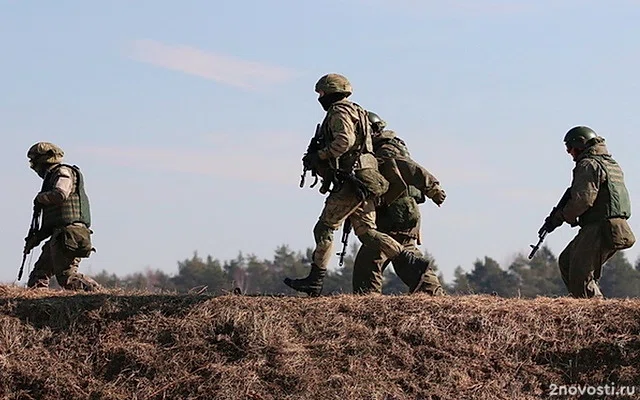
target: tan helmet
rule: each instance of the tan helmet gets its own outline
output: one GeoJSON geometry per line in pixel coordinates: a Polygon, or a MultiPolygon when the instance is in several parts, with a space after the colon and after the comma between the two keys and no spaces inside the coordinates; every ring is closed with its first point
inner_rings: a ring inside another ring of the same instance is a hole
{"type": "Polygon", "coordinates": [[[321,91],[325,94],[340,93],[344,93],[348,95],[351,95],[353,91],[350,83],[347,78],[342,75],[334,73],[330,73],[321,77],[318,81],[315,86],[315,91],[319,93],[321,91]]]}
{"type": "Polygon", "coordinates": [[[36,164],[53,164],[60,163],[62,160],[64,155],[64,151],[59,147],[52,143],[46,142],[39,142],[30,147],[27,153],[27,156],[32,166],[36,164]]]}

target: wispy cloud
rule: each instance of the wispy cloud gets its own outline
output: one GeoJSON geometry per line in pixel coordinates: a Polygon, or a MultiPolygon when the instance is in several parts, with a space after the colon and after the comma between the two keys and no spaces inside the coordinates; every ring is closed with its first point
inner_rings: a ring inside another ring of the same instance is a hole
{"type": "Polygon", "coordinates": [[[446,1],[434,0],[377,0],[378,3],[399,9],[420,10],[435,12],[473,14],[506,14],[519,13],[533,10],[539,8],[539,4],[530,1],[520,0],[450,0],[446,1]]]}
{"type": "Polygon", "coordinates": [[[137,169],[202,174],[227,179],[233,179],[261,183],[269,183],[289,185],[297,184],[301,170],[302,143],[298,143],[292,136],[276,145],[273,141],[261,141],[249,140],[240,135],[212,135],[205,136],[206,142],[197,148],[187,147],[180,148],[164,146],[151,147],[147,146],[84,146],[73,150],[109,164],[132,167],[137,169]],[[293,144],[300,144],[296,148],[293,144]]]}
{"type": "MultiPolygon", "coordinates": [[[[252,182],[290,185],[299,179],[302,155],[307,145],[307,137],[301,136],[298,132],[264,131],[262,132],[218,132],[202,135],[200,145],[179,147],[163,146],[89,146],[73,149],[73,153],[84,154],[108,164],[126,166],[144,170],[177,172],[201,174],[227,179],[234,179],[252,182]]],[[[497,166],[482,162],[468,163],[477,156],[478,149],[453,138],[444,138],[438,142],[437,148],[418,138],[409,142],[413,158],[440,179],[445,188],[498,184],[502,175],[497,166]]],[[[514,197],[522,193],[512,193],[514,197]]]]}
{"type": "Polygon", "coordinates": [[[152,40],[137,40],[132,43],[130,55],[134,59],[161,67],[190,74],[221,83],[245,89],[256,89],[257,87],[285,82],[295,77],[297,73],[291,69],[259,62],[244,60],[228,55],[207,52],[197,48],[183,45],[170,45],[152,40]]]}

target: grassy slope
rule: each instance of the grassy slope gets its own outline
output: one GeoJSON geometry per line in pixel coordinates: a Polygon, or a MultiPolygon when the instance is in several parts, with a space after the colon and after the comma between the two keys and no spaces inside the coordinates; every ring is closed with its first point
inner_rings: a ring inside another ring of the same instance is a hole
{"type": "Polygon", "coordinates": [[[0,287],[0,397],[8,399],[429,399],[543,399],[549,384],[640,384],[640,300],[583,301],[567,299],[504,299],[488,296],[433,298],[422,296],[341,296],[316,298],[179,295],[109,292],[86,295],[51,291],[33,292],[13,287],[0,287]]]}

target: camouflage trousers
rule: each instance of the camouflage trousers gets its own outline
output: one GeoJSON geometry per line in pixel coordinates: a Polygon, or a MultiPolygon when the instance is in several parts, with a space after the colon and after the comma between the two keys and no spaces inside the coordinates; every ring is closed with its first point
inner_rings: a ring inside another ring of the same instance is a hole
{"type": "MultiPolygon", "coordinates": [[[[353,274],[353,293],[357,294],[376,293],[382,293],[383,275],[384,271],[391,261],[386,256],[376,249],[363,244],[360,248],[356,256],[353,274]]],[[[429,269],[423,274],[413,266],[410,266],[400,261],[394,261],[393,264],[394,269],[399,278],[409,287],[409,292],[414,292],[422,280],[419,291],[428,293],[436,296],[440,296],[445,294],[437,276],[435,274],[433,270],[429,269]]],[[[421,258],[423,255],[417,246],[416,239],[405,235],[390,235],[402,245],[404,249],[415,254],[421,258]]]]}
{"type": "Polygon", "coordinates": [[[322,270],[326,270],[332,254],[334,233],[348,217],[356,235],[362,243],[380,252],[390,259],[396,258],[403,251],[403,246],[390,236],[376,230],[376,215],[374,202],[370,199],[362,201],[358,198],[354,189],[349,185],[345,184],[338,192],[329,194],[325,201],[324,207],[313,231],[316,247],[313,252],[313,263],[322,270]]]}
{"type": "Polygon", "coordinates": [[[558,261],[562,278],[570,294],[574,297],[580,298],[603,297],[598,284],[602,271],[602,265],[614,255],[616,251],[605,239],[602,224],[595,223],[583,226],[576,236],[566,247],[559,256],[558,261]]]}
{"type": "Polygon", "coordinates": [[[56,231],[51,237],[43,246],[41,254],[39,258],[36,262],[27,282],[27,287],[32,288],[48,288],[51,276],[55,276],[58,283],[62,288],[70,290],[82,290],[91,291],[100,288],[100,285],[93,279],[77,271],[81,260],[68,252],[64,245],[62,232],[56,231]]]}

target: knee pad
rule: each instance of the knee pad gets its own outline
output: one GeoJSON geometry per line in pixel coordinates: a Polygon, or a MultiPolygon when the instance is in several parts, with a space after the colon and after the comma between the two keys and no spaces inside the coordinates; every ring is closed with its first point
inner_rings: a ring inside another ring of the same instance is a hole
{"type": "Polygon", "coordinates": [[[378,243],[377,233],[375,230],[369,229],[368,228],[362,232],[356,232],[356,234],[363,245],[368,246],[374,246],[378,243]]]}
{"type": "Polygon", "coordinates": [[[324,243],[328,243],[332,242],[333,238],[334,229],[328,226],[321,221],[318,221],[314,227],[313,231],[314,237],[316,244],[324,243]]]}

